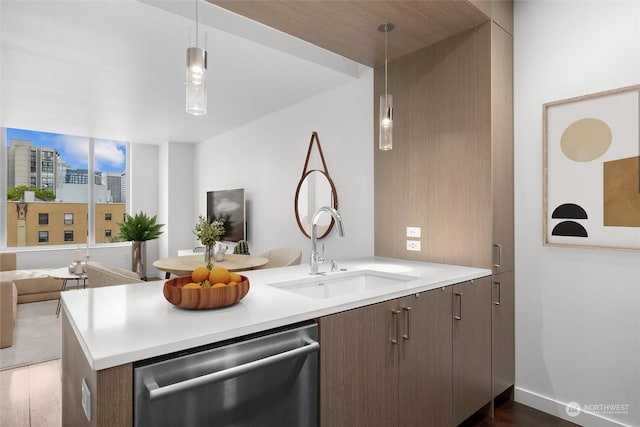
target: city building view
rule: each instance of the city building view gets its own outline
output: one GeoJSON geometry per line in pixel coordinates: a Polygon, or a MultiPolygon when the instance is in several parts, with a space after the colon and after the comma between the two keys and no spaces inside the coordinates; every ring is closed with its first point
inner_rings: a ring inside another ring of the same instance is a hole
{"type": "Polygon", "coordinates": [[[110,243],[118,240],[118,223],[122,221],[126,213],[127,184],[126,179],[126,143],[6,128],[7,153],[6,224],[6,247],[53,245],[85,245],[90,237],[90,214],[93,219],[93,243],[110,243]]]}

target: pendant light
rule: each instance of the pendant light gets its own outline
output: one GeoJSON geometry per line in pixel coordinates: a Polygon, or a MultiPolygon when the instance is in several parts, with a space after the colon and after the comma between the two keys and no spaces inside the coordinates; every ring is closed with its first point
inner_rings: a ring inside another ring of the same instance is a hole
{"type": "Polygon", "coordinates": [[[207,113],[207,92],[206,83],[207,63],[206,40],[206,33],[205,33],[201,44],[198,23],[198,0],[196,1],[195,37],[191,37],[187,53],[186,76],[186,112],[193,115],[203,115],[207,113]]]}
{"type": "Polygon", "coordinates": [[[391,31],[395,28],[395,25],[391,23],[380,24],[378,28],[379,32],[384,32],[385,38],[385,94],[380,96],[379,139],[379,150],[391,150],[393,147],[393,100],[392,95],[388,94],[387,85],[388,66],[387,43],[387,33],[391,31]]]}

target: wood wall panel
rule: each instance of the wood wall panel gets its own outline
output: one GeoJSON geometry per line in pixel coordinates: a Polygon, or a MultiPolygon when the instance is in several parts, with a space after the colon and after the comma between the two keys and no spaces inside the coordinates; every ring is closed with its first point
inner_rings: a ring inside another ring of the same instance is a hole
{"type": "Polygon", "coordinates": [[[470,0],[470,2],[488,17],[501,27],[508,33],[513,35],[514,20],[513,19],[513,0],[470,0]]]}
{"type": "Polygon", "coordinates": [[[461,1],[411,1],[395,0],[391,1],[369,0],[315,1],[209,0],[211,3],[274,28],[363,64],[374,67],[384,63],[384,37],[378,30],[379,25],[385,23],[394,23],[396,27],[389,36],[388,57],[394,59],[403,56],[487,21],[487,15],[467,0],[461,1]]]}
{"type": "MultiPolygon", "coordinates": [[[[513,57],[512,36],[494,22],[491,29],[492,33],[491,42],[492,74],[491,78],[492,98],[492,150],[493,210],[494,242],[501,246],[500,259],[494,259],[494,273],[498,273],[513,270],[514,266],[514,199],[513,156],[513,57]]],[[[493,257],[499,257],[496,252],[493,257]]]]}
{"type": "Polygon", "coordinates": [[[62,383],[62,420],[63,426],[85,427],[129,427],[133,425],[133,373],[131,363],[100,371],[93,371],[88,362],[71,326],[64,310],[62,310],[62,348],[61,361],[62,383]],[[87,420],[81,404],[81,384],[83,377],[87,383],[91,394],[91,420],[87,420]]]}
{"type": "MultiPolygon", "coordinates": [[[[491,196],[491,96],[490,23],[486,23],[392,62],[389,66],[388,87],[394,98],[394,149],[386,152],[375,150],[375,254],[379,256],[487,267],[490,263],[490,248],[492,239],[491,196]],[[422,226],[421,252],[406,252],[406,226],[422,226]]],[[[379,96],[384,90],[384,67],[378,67],[374,73],[376,144],[379,96]]]]}

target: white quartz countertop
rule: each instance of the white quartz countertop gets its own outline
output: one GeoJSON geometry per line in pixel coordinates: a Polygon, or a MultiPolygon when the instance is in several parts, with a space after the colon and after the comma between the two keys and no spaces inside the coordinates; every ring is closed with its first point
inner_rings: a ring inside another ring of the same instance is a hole
{"type": "MultiPolygon", "coordinates": [[[[340,261],[340,267],[348,272],[327,273],[325,277],[363,270],[372,270],[415,277],[417,279],[379,288],[349,293],[332,298],[311,298],[269,285],[275,283],[310,279],[309,264],[290,267],[258,270],[242,272],[250,279],[250,291],[240,302],[232,306],[208,310],[187,310],[176,307],[165,300],[162,291],[164,281],[66,291],[62,293],[62,305],[92,369],[99,370],[287,325],[436,288],[490,275],[491,270],[459,266],[427,263],[372,257],[340,261]]],[[[326,263],[319,270],[328,270],[326,263]]]]}

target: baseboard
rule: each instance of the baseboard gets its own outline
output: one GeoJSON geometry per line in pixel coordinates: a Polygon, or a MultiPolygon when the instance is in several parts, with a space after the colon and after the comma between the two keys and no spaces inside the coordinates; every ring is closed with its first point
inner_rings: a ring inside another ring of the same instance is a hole
{"type": "Polygon", "coordinates": [[[569,406],[572,402],[565,403],[515,386],[515,393],[514,400],[518,402],[536,409],[553,415],[573,423],[586,427],[632,427],[628,425],[585,410],[576,410],[573,406],[569,406]]]}

